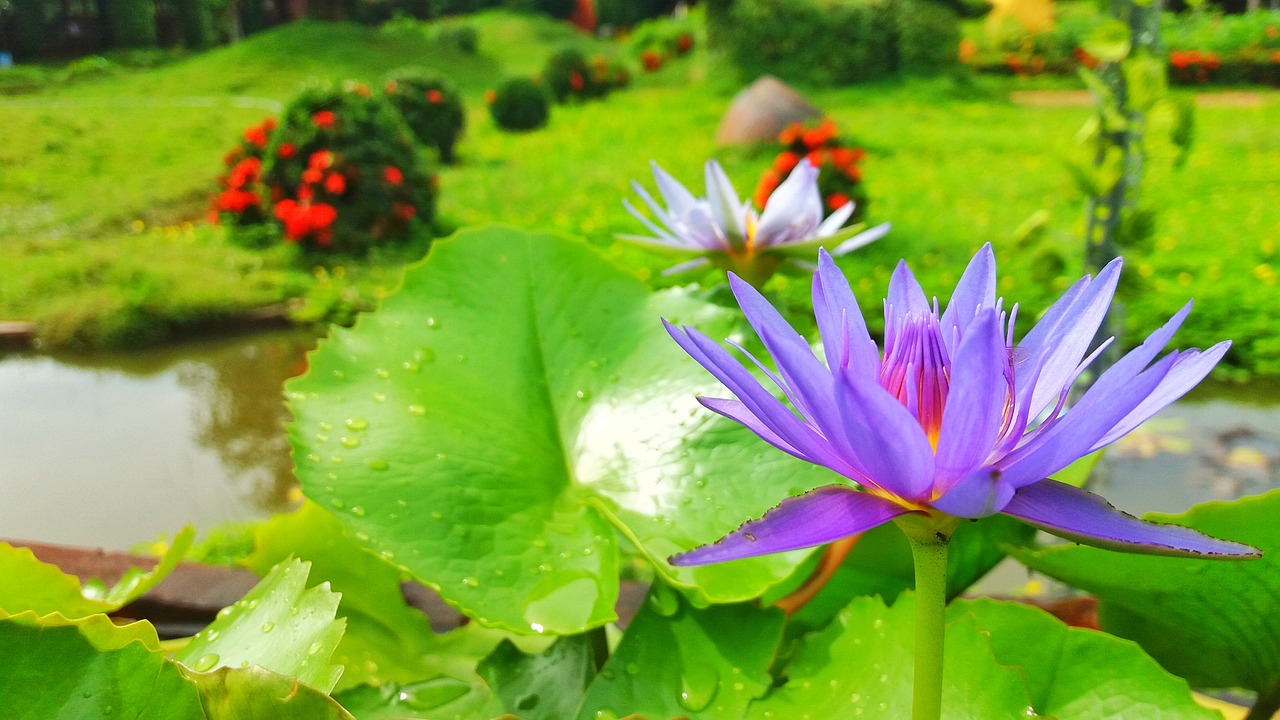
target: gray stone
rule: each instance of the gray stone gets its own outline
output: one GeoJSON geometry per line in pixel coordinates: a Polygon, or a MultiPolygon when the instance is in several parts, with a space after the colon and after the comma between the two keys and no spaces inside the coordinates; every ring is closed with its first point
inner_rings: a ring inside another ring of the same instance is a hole
{"type": "Polygon", "coordinates": [[[793,89],[775,77],[767,75],[759,78],[735,97],[721,121],[715,135],[715,145],[720,146],[739,144],[750,144],[775,141],[780,132],[793,122],[802,122],[821,118],[823,113],[793,89]]]}

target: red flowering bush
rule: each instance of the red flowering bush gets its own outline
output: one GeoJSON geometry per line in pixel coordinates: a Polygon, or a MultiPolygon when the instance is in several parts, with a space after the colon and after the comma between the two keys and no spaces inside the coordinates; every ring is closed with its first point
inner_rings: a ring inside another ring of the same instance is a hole
{"type": "Polygon", "coordinates": [[[1186,50],[1169,52],[1169,62],[1177,81],[1203,83],[1210,81],[1214,73],[1220,66],[1219,56],[1214,52],[1204,52],[1197,50],[1186,50]]]}
{"type": "Polygon", "coordinates": [[[542,74],[543,83],[557,103],[565,103],[571,100],[583,100],[591,98],[603,97],[611,88],[608,62],[602,57],[593,58],[590,62],[580,51],[572,48],[564,48],[552,54],[548,59],[542,74]]]}
{"type": "Polygon", "coordinates": [[[385,95],[399,111],[414,134],[422,143],[437,150],[441,162],[452,164],[455,160],[454,148],[465,127],[465,112],[460,95],[450,82],[443,77],[427,75],[416,70],[401,70],[391,75],[384,84],[385,95]]]}
{"type": "Polygon", "coordinates": [[[804,157],[819,169],[818,187],[828,211],[833,211],[851,200],[857,204],[850,222],[857,222],[866,214],[867,198],[859,164],[866,154],[863,149],[846,145],[840,138],[835,124],[831,120],[826,119],[811,127],[798,122],[786,127],[779,136],[779,141],[784,148],[775,158],[770,168],[763,173],[755,191],[754,200],[756,206],[762,209],[771,194],[804,157]]]}
{"type": "Polygon", "coordinates": [[[651,72],[655,71],[663,66],[664,60],[663,55],[658,51],[652,48],[647,48],[641,52],[640,57],[642,66],[646,71],[651,72]]]}
{"type": "Polygon", "coordinates": [[[389,102],[363,85],[351,84],[342,89],[315,87],[304,91],[287,106],[277,127],[272,120],[245,133],[245,141],[227,158],[229,171],[221,180],[223,191],[213,200],[218,217],[238,240],[261,243],[265,229],[277,228],[286,240],[310,248],[362,253],[375,243],[407,237],[417,222],[430,222],[434,215],[437,187],[436,178],[422,162],[404,120],[389,102]],[[260,154],[250,155],[245,142],[260,154]]]}
{"type": "Polygon", "coordinates": [[[498,89],[487,91],[486,97],[491,115],[498,126],[505,130],[521,132],[539,129],[547,124],[550,112],[549,102],[546,95],[537,83],[528,78],[517,77],[508,79],[498,89]]]}

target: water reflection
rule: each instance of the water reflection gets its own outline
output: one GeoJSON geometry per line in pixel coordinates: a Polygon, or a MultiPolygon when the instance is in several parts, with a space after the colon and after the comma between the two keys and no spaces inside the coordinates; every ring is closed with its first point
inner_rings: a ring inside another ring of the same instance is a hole
{"type": "Polygon", "coordinates": [[[8,356],[0,361],[0,536],[121,549],[190,522],[205,527],[227,520],[252,518],[288,508],[294,480],[283,424],[288,416],[280,397],[283,380],[304,370],[304,355],[315,339],[295,333],[276,333],[251,337],[204,341],[140,354],[63,357],[8,356]]]}

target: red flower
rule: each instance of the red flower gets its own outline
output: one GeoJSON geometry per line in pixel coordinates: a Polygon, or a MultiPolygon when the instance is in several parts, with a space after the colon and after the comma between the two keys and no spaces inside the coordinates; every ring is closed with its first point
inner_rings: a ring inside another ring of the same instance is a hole
{"type": "Polygon", "coordinates": [[[312,116],[312,121],[318,128],[327,130],[333,128],[336,122],[336,114],[332,111],[324,110],[316,112],[312,116]]]}
{"type": "Polygon", "coordinates": [[[677,39],[676,47],[678,52],[682,54],[686,53],[692,49],[693,45],[693,37],[687,33],[682,33],[677,39]]]}
{"type": "Polygon", "coordinates": [[[584,87],[584,80],[581,74],[577,72],[572,72],[569,77],[569,84],[572,89],[577,92],[581,92],[584,87]]]}
{"type": "Polygon", "coordinates": [[[1181,51],[1174,51],[1170,53],[1169,59],[1171,64],[1178,69],[1184,69],[1191,63],[1192,59],[1189,53],[1181,51]]]}
{"type": "Polygon", "coordinates": [[[332,195],[342,195],[346,189],[346,179],[341,173],[335,172],[330,174],[325,178],[324,185],[325,191],[332,195]]]}
{"type": "Polygon", "coordinates": [[[322,170],[331,167],[334,161],[334,154],[328,150],[320,150],[312,154],[308,161],[308,167],[312,169],[322,170]]]}
{"type": "Polygon", "coordinates": [[[292,143],[286,142],[278,146],[277,153],[278,157],[282,159],[288,159],[293,157],[296,153],[296,148],[292,143]]]}
{"type": "Polygon", "coordinates": [[[298,200],[304,202],[310,202],[314,196],[314,192],[311,187],[307,185],[300,186],[296,192],[298,200]]]}
{"type": "Polygon", "coordinates": [[[261,167],[261,162],[258,158],[250,157],[240,161],[232,170],[227,180],[227,186],[233,189],[238,189],[243,188],[247,183],[258,180],[261,167]]]}
{"type": "Polygon", "coordinates": [[[427,101],[433,104],[438,104],[442,102],[443,98],[442,93],[437,89],[431,89],[426,92],[427,101]]]}
{"type": "Polygon", "coordinates": [[[304,183],[311,184],[319,183],[323,178],[323,171],[313,167],[306,170],[302,173],[301,178],[304,183]]]}
{"type": "Polygon", "coordinates": [[[825,120],[817,127],[803,133],[803,143],[811,150],[819,148],[835,138],[838,133],[835,124],[829,120],[825,120]]]}
{"type": "Polygon", "coordinates": [[[660,53],[652,49],[646,49],[641,54],[641,59],[642,65],[646,71],[654,71],[660,68],[663,63],[663,59],[660,53]]]}
{"type": "Polygon", "coordinates": [[[262,124],[263,129],[268,132],[272,131],[277,128],[277,123],[275,119],[271,118],[266,118],[262,124]]]}
{"type": "Polygon", "coordinates": [[[386,182],[394,186],[400,186],[403,182],[403,172],[394,166],[387,166],[384,170],[384,178],[386,182]]]}
{"type": "Polygon", "coordinates": [[[393,213],[401,220],[406,222],[416,216],[417,211],[415,207],[410,204],[397,202],[393,204],[393,213]]]}
{"type": "Polygon", "coordinates": [[[784,129],[779,135],[779,142],[784,145],[790,145],[800,139],[804,132],[804,128],[802,124],[798,122],[793,122],[784,129]]]}
{"type": "Polygon", "coordinates": [[[789,173],[799,163],[799,157],[795,152],[786,151],[779,154],[775,159],[772,165],[774,171],[781,174],[789,173]]]}
{"type": "Polygon", "coordinates": [[[244,140],[254,145],[259,148],[265,147],[267,143],[267,132],[265,128],[261,126],[254,126],[245,130],[243,136],[244,140]]]}
{"type": "Polygon", "coordinates": [[[825,155],[822,149],[815,149],[807,154],[806,157],[814,167],[819,168],[822,166],[825,160],[825,155]]]}
{"type": "Polygon", "coordinates": [[[227,153],[224,157],[224,165],[231,168],[241,157],[242,159],[244,153],[242,148],[237,146],[227,153]]]}
{"type": "Polygon", "coordinates": [[[333,206],[325,203],[318,203],[311,206],[311,220],[314,227],[319,228],[327,228],[336,220],[337,212],[333,206]]]}
{"type": "Polygon", "coordinates": [[[1081,47],[1075,47],[1074,54],[1079,63],[1084,66],[1091,69],[1096,68],[1100,63],[1099,59],[1093,56],[1081,47]]]}
{"type": "Polygon", "coordinates": [[[1274,25],[1267,25],[1264,31],[1267,37],[1273,39],[1280,37],[1280,30],[1274,25]]]}
{"type": "Polygon", "coordinates": [[[865,156],[865,150],[858,148],[849,148],[842,147],[830,149],[830,153],[833,163],[839,168],[843,170],[848,170],[865,156]]]}
{"type": "Polygon", "coordinates": [[[283,223],[286,240],[300,241],[313,234],[317,244],[326,245],[331,242],[330,227],[337,217],[337,213],[333,206],[323,203],[311,204],[307,202],[298,202],[291,199],[285,199],[275,204],[274,215],[283,223]]]}
{"type": "Polygon", "coordinates": [[[259,197],[257,193],[236,189],[228,189],[219,195],[216,202],[217,209],[224,212],[242,213],[249,208],[259,205],[259,197]]]}
{"type": "Polygon", "coordinates": [[[762,174],[753,199],[754,203],[758,208],[764,208],[770,195],[775,191],[781,181],[781,175],[773,170],[769,170],[762,174]]]}
{"type": "Polygon", "coordinates": [[[826,201],[827,208],[834,211],[842,207],[850,201],[850,199],[846,194],[839,192],[834,192],[827,196],[826,201]]]}
{"type": "Polygon", "coordinates": [[[398,83],[394,80],[390,80],[385,83],[384,88],[386,94],[395,94],[398,90],[398,83]]]}

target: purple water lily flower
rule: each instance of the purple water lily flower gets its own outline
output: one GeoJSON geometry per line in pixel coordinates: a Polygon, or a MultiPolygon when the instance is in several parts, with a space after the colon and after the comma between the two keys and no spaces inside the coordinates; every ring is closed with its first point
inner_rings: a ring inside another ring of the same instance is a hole
{"type": "Polygon", "coordinates": [[[775,372],[734,344],[780,388],[791,408],[775,397],[729,351],[692,328],[666,327],[678,344],[736,395],[738,399],[699,398],[706,407],[740,423],[777,448],[835,471],[857,485],[828,485],[790,499],[716,542],[670,558],[675,565],[697,565],[815,546],[863,532],[907,513],[975,519],[1000,512],[1076,542],[1134,552],[1205,557],[1257,557],[1254,547],[1212,538],[1184,527],[1146,522],[1116,510],[1097,495],[1050,479],[1070,463],[1120,438],[1196,385],[1227,352],[1229,341],[1201,350],[1174,351],[1155,360],[1190,310],[1190,303],[1104,373],[1068,412],[1067,395],[1078,376],[1110,341],[1085,356],[1114,294],[1121,266],[1119,259],[1070,287],[1015,347],[1013,330],[1018,307],[1006,311],[996,296],[996,262],[988,244],[971,260],[944,312],[930,302],[904,262],[895,269],[885,304],[885,338],[883,352],[871,338],[847,280],[827,253],[821,251],[811,293],[826,363],[754,288],[731,276],[731,286],[746,317],[777,365],[775,372]]]}
{"type": "Polygon", "coordinates": [[[663,271],[668,274],[712,264],[734,272],[758,287],[776,271],[784,261],[801,262],[800,258],[812,258],[819,247],[829,247],[832,255],[841,255],[875,241],[889,232],[888,223],[865,231],[863,224],[843,228],[855,207],[850,201],[824,219],[822,199],[817,182],[819,171],[807,159],[800,162],[784,182],[769,196],[762,213],[757,213],[749,201],[740,201],[725,172],[714,159],[705,163],[707,198],[698,198],[653,162],[652,169],[665,209],[635,180],[632,186],[661,224],[655,223],[624,198],[624,207],[650,230],[655,236],[621,235],[617,237],[671,254],[700,256],[663,271]]]}

